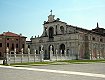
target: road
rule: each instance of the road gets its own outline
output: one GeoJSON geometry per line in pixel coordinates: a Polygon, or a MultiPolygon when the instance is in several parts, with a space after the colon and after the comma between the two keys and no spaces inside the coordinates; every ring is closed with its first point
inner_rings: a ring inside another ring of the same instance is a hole
{"type": "Polygon", "coordinates": [[[40,66],[36,66],[20,67],[14,67],[8,66],[10,67],[6,66],[7,67],[3,66],[0,66],[0,80],[105,80],[105,63],[93,63],[91,64],[76,64],[60,65],[54,65],[40,66]]]}

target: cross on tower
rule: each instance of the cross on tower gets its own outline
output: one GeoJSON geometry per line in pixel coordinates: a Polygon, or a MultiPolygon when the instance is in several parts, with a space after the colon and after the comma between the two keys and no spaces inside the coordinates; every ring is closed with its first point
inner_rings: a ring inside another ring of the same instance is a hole
{"type": "Polygon", "coordinates": [[[50,11],[51,13],[52,16],[52,10],[50,11]]]}

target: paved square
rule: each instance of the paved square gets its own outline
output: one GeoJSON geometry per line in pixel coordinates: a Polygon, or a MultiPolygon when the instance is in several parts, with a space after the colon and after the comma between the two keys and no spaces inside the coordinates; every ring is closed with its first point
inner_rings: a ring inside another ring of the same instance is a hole
{"type": "Polygon", "coordinates": [[[0,80],[24,80],[22,79],[29,80],[55,80],[53,79],[58,80],[105,80],[105,63],[94,63],[92,64],[77,64],[61,65],[54,65],[42,66],[38,66],[22,67],[18,67],[4,66],[0,66],[0,80]]]}

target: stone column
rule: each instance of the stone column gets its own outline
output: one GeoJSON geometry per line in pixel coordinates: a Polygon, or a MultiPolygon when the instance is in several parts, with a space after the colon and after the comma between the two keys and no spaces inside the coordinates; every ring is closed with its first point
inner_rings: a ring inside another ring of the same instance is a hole
{"type": "Polygon", "coordinates": [[[14,50],[14,62],[15,64],[16,56],[16,47],[14,50]]]}
{"type": "Polygon", "coordinates": [[[104,47],[104,60],[105,58],[105,45],[104,47]]]}
{"type": "Polygon", "coordinates": [[[50,47],[50,59],[52,62],[53,53],[52,48],[52,44],[50,47]]]}
{"type": "Polygon", "coordinates": [[[66,59],[66,55],[67,51],[65,49],[64,51],[65,61],[66,59]]]}
{"type": "Polygon", "coordinates": [[[89,46],[89,59],[92,60],[92,54],[91,56],[92,52],[91,50],[92,50],[91,46],[90,48],[89,46]]]}
{"type": "Polygon", "coordinates": [[[94,47],[92,43],[92,48],[91,59],[92,61],[94,59],[93,55],[94,51],[93,53],[94,47]]]}
{"type": "Polygon", "coordinates": [[[101,48],[101,44],[100,46],[100,59],[102,59],[102,55],[101,48]]]}
{"type": "Polygon", "coordinates": [[[21,64],[23,61],[23,47],[21,50],[21,64]]]}
{"type": "Polygon", "coordinates": [[[28,62],[30,62],[30,49],[28,47],[28,62]]]}
{"type": "Polygon", "coordinates": [[[90,60],[92,60],[92,53],[90,53],[90,60]]]}
{"type": "Polygon", "coordinates": [[[34,52],[34,61],[35,63],[36,54],[36,50],[34,50],[35,54],[34,52]]]}
{"type": "Polygon", "coordinates": [[[68,50],[68,59],[71,60],[73,59],[73,48],[72,48],[68,50]],[[70,55],[71,53],[71,57],[70,55]]]}
{"type": "Polygon", "coordinates": [[[58,58],[58,50],[56,48],[56,62],[58,58]]]}
{"type": "Polygon", "coordinates": [[[97,59],[100,59],[99,49],[98,51],[99,47],[97,47],[97,59]]]}
{"type": "Polygon", "coordinates": [[[40,61],[43,62],[43,45],[41,45],[40,57],[40,61]]]}
{"type": "MultiPolygon", "coordinates": [[[[9,52],[9,48],[7,46],[6,53],[6,64],[10,65],[10,59],[9,52]]],[[[5,61],[4,62],[5,64],[5,61]]]]}
{"type": "Polygon", "coordinates": [[[65,49],[64,52],[64,56],[66,56],[67,51],[65,49]]]}
{"type": "Polygon", "coordinates": [[[62,58],[62,50],[60,50],[60,54],[62,58]]]}
{"type": "Polygon", "coordinates": [[[62,50],[60,50],[60,55],[62,61],[63,54],[62,56],[62,50]]]}
{"type": "Polygon", "coordinates": [[[78,59],[80,59],[80,43],[78,43],[78,59]]]}

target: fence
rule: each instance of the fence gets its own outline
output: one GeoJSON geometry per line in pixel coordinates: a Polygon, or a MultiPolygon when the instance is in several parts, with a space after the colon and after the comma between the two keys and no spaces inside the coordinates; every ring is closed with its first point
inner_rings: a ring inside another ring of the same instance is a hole
{"type": "Polygon", "coordinates": [[[40,57],[40,54],[7,54],[7,64],[15,63],[19,63],[32,62],[37,62],[42,61],[40,57]]]}
{"type": "MultiPolygon", "coordinates": [[[[39,53],[41,54],[14,54],[16,53],[12,54],[8,54],[7,52],[6,58],[6,62],[7,64],[16,63],[20,63],[33,62],[41,62],[45,61],[44,56],[44,54],[39,53]]],[[[76,56],[74,55],[70,56],[72,55],[61,55],[57,54],[53,55],[54,54],[51,55],[50,53],[50,59],[47,60],[52,61],[65,60],[69,60],[76,59],[76,56]]]]}
{"type": "MultiPolygon", "coordinates": [[[[28,47],[28,54],[23,54],[23,49],[21,49],[21,53],[20,54],[16,54],[16,48],[13,52],[12,50],[12,53],[8,51],[10,50],[7,48],[6,53],[6,62],[5,60],[6,64],[16,63],[20,63],[33,62],[40,62],[44,61],[45,57],[46,57],[44,51],[43,50],[43,46],[41,46],[41,50],[39,54],[36,54],[36,49],[34,53],[35,54],[30,54],[30,50],[28,47]]],[[[58,54],[58,50],[57,49],[55,54],[53,54],[52,47],[51,45],[50,50],[50,54],[48,55],[50,55],[48,59],[50,61],[64,60],[70,60],[78,58],[76,56],[76,55],[67,54],[65,50],[65,53],[63,54],[58,54]]]]}

